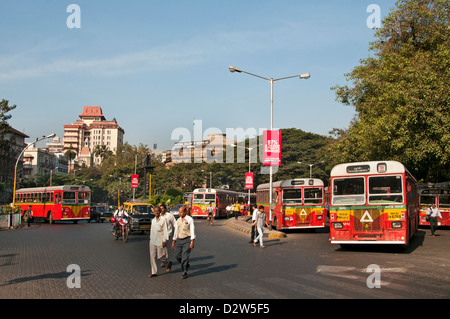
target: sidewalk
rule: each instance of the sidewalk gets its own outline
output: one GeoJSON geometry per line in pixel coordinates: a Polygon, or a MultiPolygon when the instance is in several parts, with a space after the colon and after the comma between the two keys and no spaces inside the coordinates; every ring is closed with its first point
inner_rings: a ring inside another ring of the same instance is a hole
{"type": "MultiPolygon", "coordinates": [[[[226,222],[227,226],[237,230],[248,234],[249,236],[251,233],[251,216],[239,216],[237,220],[233,217],[229,218],[226,222]]],[[[266,226],[264,232],[264,237],[273,238],[282,238],[286,237],[286,234],[280,231],[273,230],[269,230],[266,226]]]]}

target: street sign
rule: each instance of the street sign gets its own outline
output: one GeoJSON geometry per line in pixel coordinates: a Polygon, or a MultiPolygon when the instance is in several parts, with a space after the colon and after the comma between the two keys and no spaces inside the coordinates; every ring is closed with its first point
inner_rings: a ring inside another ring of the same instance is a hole
{"type": "Polygon", "coordinates": [[[245,173],[245,189],[253,189],[254,187],[254,177],[253,173],[249,172],[251,173],[245,173]]]}
{"type": "Polygon", "coordinates": [[[135,174],[137,175],[132,175],[131,187],[134,188],[138,188],[139,175],[135,174]]]}
{"type": "Polygon", "coordinates": [[[279,166],[281,163],[281,130],[265,130],[264,133],[264,165],[269,166],[279,166]]]}

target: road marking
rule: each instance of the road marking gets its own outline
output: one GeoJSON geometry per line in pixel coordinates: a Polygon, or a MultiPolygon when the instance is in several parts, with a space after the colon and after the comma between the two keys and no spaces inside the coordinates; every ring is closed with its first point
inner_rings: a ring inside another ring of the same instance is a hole
{"type": "Polygon", "coordinates": [[[301,298],[303,294],[304,294],[318,298],[324,298],[328,299],[330,298],[341,299],[350,298],[346,296],[317,288],[312,286],[303,284],[289,280],[284,279],[280,278],[264,278],[263,280],[269,283],[278,285],[284,288],[289,289],[295,291],[299,293],[299,295],[293,295],[294,298],[301,298]]]}

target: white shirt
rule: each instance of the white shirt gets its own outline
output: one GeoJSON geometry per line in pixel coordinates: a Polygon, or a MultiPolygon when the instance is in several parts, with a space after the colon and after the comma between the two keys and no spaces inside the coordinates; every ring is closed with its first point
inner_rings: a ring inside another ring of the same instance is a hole
{"type": "Polygon", "coordinates": [[[124,216],[128,217],[128,215],[126,211],[124,210],[119,210],[119,209],[114,213],[114,217],[120,217],[124,216]]]}
{"type": "Polygon", "coordinates": [[[160,216],[158,221],[156,217],[152,219],[150,234],[150,244],[153,245],[158,246],[162,246],[162,243],[167,241],[168,239],[168,233],[167,229],[166,220],[164,217],[160,216]]]}
{"type": "Polygon", "coordinates": [[[426,214],[431,216],[429,217],[434,217],[432,218],[439,216],[442,220],[442,216],[438,208],[437,207],[433,208],[431,207],[427,209],[427,213],[426,214]]]}
{"type": "Polygon", "coordinates": [[[166,219],[166,223],[169,237],[173,235],[173,232],[176,227],[176,221],[174,216],[172,213],[168,213],[166,212],[163,217],[166,219]]]}

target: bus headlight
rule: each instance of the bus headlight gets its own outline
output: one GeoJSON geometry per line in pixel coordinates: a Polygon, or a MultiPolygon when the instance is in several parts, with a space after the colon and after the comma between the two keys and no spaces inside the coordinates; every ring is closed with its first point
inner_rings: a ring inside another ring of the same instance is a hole
{"type": "Polygon", "coordinates": [[[318,220],[322,220],[323,216],[322,218],[322,215],[317,215],[316,218],[318,220]]]}
{"type": "Polygon", "coordinates": [[[397,229],[402,228],[402,222],[398,221],[393,221],[391,225],[393,229],[394,228],[397,229]]]}
{"type": "Polygon", "coordinates": [[[343,223],[337,222],[335,223],[334,224],[334,229],[342,229],[343,227],[343,223]]]}

